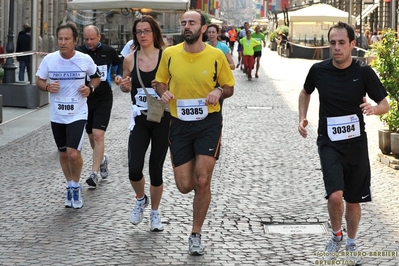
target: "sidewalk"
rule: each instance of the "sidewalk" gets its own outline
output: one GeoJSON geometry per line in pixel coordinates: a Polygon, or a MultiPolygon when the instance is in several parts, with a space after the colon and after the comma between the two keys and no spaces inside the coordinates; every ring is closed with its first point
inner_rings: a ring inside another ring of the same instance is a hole
{"type": "MultiPolygon", "coordinates": [[[[3,115],[3,119],[1,124],[0,122],[0,147],[20,138],[33,131],[38,129],[44,125],[49,124],[49,105],[46,105],[40,108],[34,109],[11,107],[4,107],[4,105],[2,109],[3,115]]],[[[15,79],[18,83],[18,76],[19,68],[18,61],[13,60],[17,67],[15,71],[15,79]]],[[[25,81],[28,81],[28,76],[25,72],[25,81]]]]}
{"type": "MultiPolygon", "coordinates": [[[[165,228],[165,232],[155,233],[149,232],[149,209],[146,208],[144,221],[138,226],[130,225],[129,216],[135,200],[127,175],[127,146],[131,96],[114,89],[114,106],[109,129],[106,134],[106,151],[110,157],[110,176],[101,182],[97,189],[91,189],[84,182],[90,169],[91,151],[87,136],[83,146],[84,167],[82,177],[84,208],[80,210],[64,209],[65,184],[49,123],[7,144],[0,146],[0,176],[4,184],[0,199],[0,265],[314,265],[320,259],[330,232],[316,143],[317,113],[317,94],[313,95],[309,112],[310,135],[304,140],[297,131],[298,116],[297,111],[298,96],[307,72],[313,61],[281,57],[267,49],[263,49],[261,76],[251,81],[239,70],[235,70],[236,84],[234,96],[224,102],[223,110],[224,122],[221,156],[215,167],[212,183],[212,202],[203,228],[202,237],[207,253],[201,257],[188,256],[188,235],[191,230],[193,193],[182,195],[175,186],[169,154],[164,165],[164,193],[160,208],[165,228]],[[326,225],[327,232],[303,233],[301,226],[326,225]],[[298,231],[266,232],[264,225],[282,225],[298,231]]],[[[370,157],[372,165],[372,178],[373,202],[361,205],[363,214],[356,243],[364,254],[363,265],[399,266],[398,253],[376,253],[384,251],[399,251],[399,178],[396,171],[376,161],[378,150],[377,139],[378,117],[368,117],[366,127],[369,135],[370,157]]],[[[49,119],[47,110],[31,114],[49,119]]],[[[148,164],[143,174],[148,177],[148,164]]],[[[150,181],[146,178],[146,192],[150,181]]],[[[235,51],[232,58],[238,59],[235,51]]]]}

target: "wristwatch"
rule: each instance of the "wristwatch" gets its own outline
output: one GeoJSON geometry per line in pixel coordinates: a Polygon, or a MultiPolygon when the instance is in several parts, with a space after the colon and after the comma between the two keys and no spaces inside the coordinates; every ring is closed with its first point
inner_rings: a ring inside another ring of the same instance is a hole
{"type": "Polygon", "coordinates": [[[90,89],[91,93],[93,93],[95,89],[93,85],[88,85],[88,86],[90,89]]]}
{"type": "Polygon", "coordinates": [[[217,90],[218,88],[219,92],[220,90],[222,95],[223,91],[223,88],[221,87],[216,87],[217,90]]]}

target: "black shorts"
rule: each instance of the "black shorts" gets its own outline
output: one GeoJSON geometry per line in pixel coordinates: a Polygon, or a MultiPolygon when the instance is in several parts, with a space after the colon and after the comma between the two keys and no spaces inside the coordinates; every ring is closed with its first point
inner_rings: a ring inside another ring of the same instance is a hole
{"type": "Polygon", "coordinates": [[[372,200],[370,187],[371,177],[370,163],[368,153],[367,138],[365,137],[356,142],[336,143],[318,142],[318,149],[326,192],[326,198],[334,192],[342,190],[343,191],[345,202],[352,203],[367,202],[372,200]]]}
{"type": "Polygon", "coordinates": [[[92,130],[93,128],[102,130],[106,131],[107,128],[109,124],[113,102],[112,98],[96,102],[94,101],[88,101],[88,116],[86,128],[86,132],[89,134],[92,134],[92,130]]]}
{"type": "Polygon", "coordinates": [[[254,54],[254,58],[260,57],[259,58],[262,56],[262,51],[255,51],[254,54]]]}
{"type": "Polygon", "coordinates": [[[169,130],[169,142],[173,166],[177,167],[186,163],[193,159],[198,154],[211,156],[217,159],[219,158],[222,127],[222,116],[220,112],[216,112],[208,115],[204,120],[196,121],[183,121],[172,117],[169,130]]]}
{"type": "Polygon", "coordinates": [[[54,138],[59,151],[65,152],[67,147],[75,149],[80,151],[82,147],[84,137],[84,133],[86,122],[86,120],[79,120],[68,124],[63,124],[51,122],[51,126],[54,138]]]}

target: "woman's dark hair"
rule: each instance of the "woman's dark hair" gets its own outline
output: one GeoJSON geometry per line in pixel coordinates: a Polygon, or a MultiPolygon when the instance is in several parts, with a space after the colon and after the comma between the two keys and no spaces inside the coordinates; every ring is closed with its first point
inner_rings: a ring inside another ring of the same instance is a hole
{"type": "Polygon", "coordinates": [[[346,29],[349,40],[351,43],[354,39],[355,41],[355,34],[353,29],[349,24],[342,22],[338,22],[338,23],[334,25],[329,29],[328,34],[328,40],[330,40],[330,33],[332,29],[346,29]]]}
{"type": "Polygon", "coordinates": [[[133,37],[133,50],[140,50],[140,46],[136,33],[136,27],[138,23],[142,23],[145,22],[149,23],[150,26],[152,31],[154,42],[154,47],[161,49],[165,47],[165,43],[164,43],[160,27],[156,20],[151,16],[149,15],[145,15],[138,19],[134,22],[132,29],[133,37]]]}
{"type": "Polygon", "coordinates": [[[75,42],[77,39],[79,34],[78,31],[76,24],[74,22],[68,21],[68,22],[61,24],[57,27],[56,32],[57,37],[58,39],[58,34],[60,30],[65,29],[71,29],[73,34],[74,40],[75,42]]]}

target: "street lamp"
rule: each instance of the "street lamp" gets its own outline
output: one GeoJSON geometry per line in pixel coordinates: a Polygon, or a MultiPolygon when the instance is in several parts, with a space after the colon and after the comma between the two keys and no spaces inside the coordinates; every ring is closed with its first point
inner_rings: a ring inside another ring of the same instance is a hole
{"type": "MultiPolygon", "coordinates": [[[[9,27],[8,36],[6,50],[7,53],[13,53],[14,51],[14,32],[13,34],[14,27],[13,22],[14,24],[14,0],[10,0],[9,15],[9,27]]],[[[14,63],[14,61],[12,57],[7,57],[6,62],[3,67],[4,71],[4,74],[3,83],[15,83],[15,70],[17,67],[14,63]]]]}

